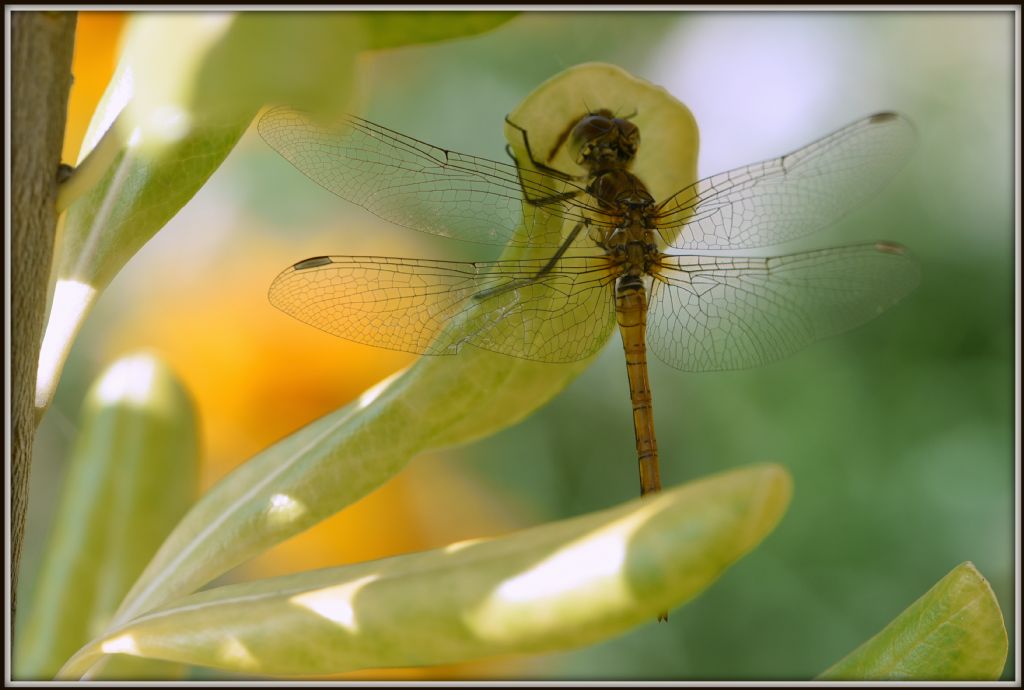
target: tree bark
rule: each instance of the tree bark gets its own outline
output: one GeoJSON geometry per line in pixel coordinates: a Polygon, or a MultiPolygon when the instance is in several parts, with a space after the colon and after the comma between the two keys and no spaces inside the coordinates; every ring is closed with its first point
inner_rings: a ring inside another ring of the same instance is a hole
{"type": "Polygon", "coordinates": [[[76,16],[75,12],[15,11],[11,15],[11,257],[11,414],[12,418],[11,499],[11,617],[13,629],[20,559],[26,516],[33,445],[37,423],[34,395],[39,350],[46,309],[47,291],[57,217],[55,205],[57,182],[70,86],[76,16]]]}

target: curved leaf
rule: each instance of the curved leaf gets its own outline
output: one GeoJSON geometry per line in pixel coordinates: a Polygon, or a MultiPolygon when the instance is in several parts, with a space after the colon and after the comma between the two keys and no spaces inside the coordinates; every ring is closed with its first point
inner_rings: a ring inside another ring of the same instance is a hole
{"type": "MultiPolygon", "coordinates": [[[[50,679],[68,657],[105,627],[118,604],[166,536],[192,503],[196,489],[198,450],[195,412],[192,401],[176,376],[156,357],[140,354],[119,359],[100,376],[86,397],[59,509],[49,540],[25,628],[16,648],[15,675],[21,679],[50,679]]],[[[148,669],[136,665],[131,677],[144,677],[148,669]]],[[[156,673],[166,678],[166,667],[156,673]]]]}
{"type": "MultiPolygon", "coordinates": [[[[607,109],[620,116],[627,117],[639,127],[641,141],[632,168],[658,202],[694,182],[699,141],[697,125],[691,112],[662,87],[633,77],[617,66],[603,63],[585,63],[568,69],[540,85],[507,119],[527,130],[532,151],[536,158],[559,170],[579,174],[586,173],[585,169],[577,165],[566,143],[567,127],[592,110],[607,109]]],[[[514,146],[518,162],[526,162],[522,132],[506,122],[505,137],[514,146]]]]}
{"type": "Polygon", "coordinates": [[[518,12],[480,11],[470,12],[448,11],[420,11],[416,12],[368,12],[363,15],[368,35],[368,48],[384,49],[416,43],[425,43],[451,39],[487,32],[505,23],[516,16],[518,12]]]}
{"type": "Polygon", "coordinates": [[[617,635],[633,626],[653,622],[658,612],[688,601],[713,582],[728,566],[759,543],[773,529],[785,511],[791,494],[791,477],[777,464],[730,471],[600,512],[529,529],[500,538],[462,542],[443,549],[213,589],[183,599],[114,630],[82,651],[62,671],[63,678],[77,677],[104,653],[129,654],[257,674],[326,674],[366,668],[455,663],[499,654],[544,652],[574,648],[617,635]]]}
{"type": "Polygon", "coordinates": [[[1003,671],[1007,653],[1007,635],[1001,611],[990,585],[972,563],[966,561],[954,569],[877,634],[819,676],[817,680],[886,680],[977,681],[998,679],[1003,671]]]}
{"type": "MultiPolygon", "coordinates": [[[[127,597],[115,620],[119,624],[166,602],[192,592],[238,564],[335,513],[379,486],[419,452],[476,439],[518,422],[554,396],[589,364],[589,360],[566,364],[536,363],[467,347],[455,356],[422,358],[408,370],[364,395],[361,401],[320,419],[253,458],[214,487],[179,524],[127,597]]],[[[542,85],[513,115],[542,141],[567,125],[561,120],[541,117],[536,123],[524,115],[547,112],[538,106],[555,91],[574,103],[605,104],[608,94],[637,93],[652,101],[651,110],[661,115],[652,144],[673,152],[674,167],[661,172],[664,178],[675,177],[677,188],[694,181],[696,152],[686,146],[694,141],[692,117],[684,106],[663,91],[608,65],[584,65],[571,69],[542,85]]],[[[530,255],[530,249],[508,248],[505,258],[530,255]]],[[[518,137],[511,142],[520,157],[525,156],[518,137]]]]}

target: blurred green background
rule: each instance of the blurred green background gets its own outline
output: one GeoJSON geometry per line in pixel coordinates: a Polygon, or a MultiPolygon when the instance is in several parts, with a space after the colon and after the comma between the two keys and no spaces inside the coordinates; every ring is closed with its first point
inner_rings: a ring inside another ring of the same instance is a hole
{"type": "MultiPolygon", "coordinates": [[[[794,503],[776,532],[693,603],[624,637],[576,652],[392,677],[516,677],[603,679],[804,679],[814,676],[872,635],[956,565],[970,559],[991,582],[1006,617],[1012,651],[1014,626],[1013,117],[1014,26],[1012,12],[604,13],[526,13],[479,37],[365,54],[357,64],[363,115],[393,129],[450,149],[503,160],[502,118],[542,81],[579,61],[604,60],[663,87],[692,109],[701,132],[701,177],[792,150],[867,114],[886,109],[906,113],[918,127],[919,146],[910,164],[882,194],[824,232],[782,251],[877,239],[906,243],[923,265],[921,288],[877,320],[771,366],[730,373],[686,374],[651,361],[663,481],[670,486],[725,469],[768,460],[783,463],[795,477],[794,503]]],[[[293,261],[320,254],[366,254],[440,258],[492,259],[500,248],[468,245],[390,226],[314,185],[271,150],[252,129],[198,195],[115,279],[83,330],[38,437],[20,601],[28,602],[85,388],[116,355],[145,346],[164,354],[197,396],[203,430],[204,488],[274,440],[340,405],[412,358],[341,341],[287,318],[266,303],[266,286],[293,261]]],[[[598,361],[556,399],[521,424],[473,445],[419,457],[394,481],[356,506],[235,573],[234,577],[257,577],[424,548],[588,512],[633,498],[637,491],[633,432],[620,343],[616,335],[598,361]]]]}

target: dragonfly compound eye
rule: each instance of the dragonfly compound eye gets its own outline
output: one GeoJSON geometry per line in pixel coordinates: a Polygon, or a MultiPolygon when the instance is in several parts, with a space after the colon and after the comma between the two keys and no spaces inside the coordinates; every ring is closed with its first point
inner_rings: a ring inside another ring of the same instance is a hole
{"type": "Polygon", "coordinates": [[[572,128],[569,139],[569,148],[577,163],[591,170],[604,170],[624,167],[634,158],[639,144],[639,127],[625,118],[616,117],[610,110],[600,110],[589,113],[578,121],[572,128]]]}
{"type": "Polygon", "coordinates": [[[619,130],[623,148],[629,150],[631,154],[635,154],[640,142],[640,131],[638,126],[626,119],[616,118],[615,122],[619,130]]]}

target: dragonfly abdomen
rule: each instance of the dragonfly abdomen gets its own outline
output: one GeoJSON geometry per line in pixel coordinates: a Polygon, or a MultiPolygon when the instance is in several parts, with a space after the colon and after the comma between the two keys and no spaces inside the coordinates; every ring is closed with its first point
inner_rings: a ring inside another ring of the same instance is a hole
{"type": "Polygon", "coordinates": [[[646,291],[641,277],[628,275],[621,278],[616,287],[616,312],[623,344],[631,399],[642,496],[661,489],[653,414],[653,402],[648,373],[646,349],[646,321],[648,306],[646,291]]]}

